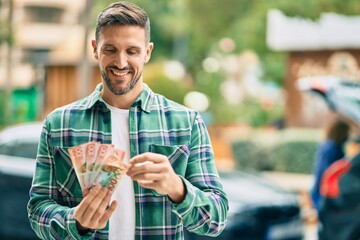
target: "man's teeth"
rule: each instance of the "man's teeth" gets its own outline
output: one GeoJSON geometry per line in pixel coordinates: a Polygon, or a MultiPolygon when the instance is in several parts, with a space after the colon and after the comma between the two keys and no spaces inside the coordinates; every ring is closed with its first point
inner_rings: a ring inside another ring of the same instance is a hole
{"type": "Polygon", "coordinates": [[[125,71],[127,72],[122,72],[113,70],[114,75],[119,76],[124,76],[129,72],[125,71]]]}

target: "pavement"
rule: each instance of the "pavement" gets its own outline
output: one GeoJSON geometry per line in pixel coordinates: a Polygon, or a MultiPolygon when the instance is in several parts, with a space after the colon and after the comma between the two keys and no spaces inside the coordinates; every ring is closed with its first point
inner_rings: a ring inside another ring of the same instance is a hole
{"type": "Polygon", "coordinates": [[[309,174],[288,173],[282,172],[262,172],[262,175],[267,178],[274,182],[280,186],[286,189],[297,192],[299,194],[299,198],[302,209],[303,217],[305,224],[305,235],[304,240],[318,240],[317,233],[317,213],[312,206],[311,200],[309,194],[309,190],[313,183],[313,175],[309,174]]]}

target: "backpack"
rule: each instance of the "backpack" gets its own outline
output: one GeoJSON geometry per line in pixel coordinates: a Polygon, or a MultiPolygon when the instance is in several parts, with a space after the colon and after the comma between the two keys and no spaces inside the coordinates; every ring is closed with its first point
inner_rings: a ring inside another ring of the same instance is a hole
{"type": "Polygon", "coordinates": [[[320,190],[321,197],[319,209],[319,240],[360,240],[360,157],[360,153],[351,160],[351,161],[344,159],[339,160],[335,162],[325,171],[321,181],[320,190]]]}

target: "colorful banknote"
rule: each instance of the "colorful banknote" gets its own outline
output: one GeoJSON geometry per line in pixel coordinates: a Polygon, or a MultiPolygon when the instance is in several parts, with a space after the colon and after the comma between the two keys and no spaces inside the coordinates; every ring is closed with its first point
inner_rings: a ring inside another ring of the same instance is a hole
{"type": "Polygon", "coordinates": [[[124,162],[125,152],[119,149],[117,149],[111,144],[103,144],[94,141],[72,147],[68,150],[73,166],[81,187],[83,191],[89,189],[93,186],[98,185],[109,188],[110,190],[114,190],[120,182],[127,169],[127,164],[124,162]]]}

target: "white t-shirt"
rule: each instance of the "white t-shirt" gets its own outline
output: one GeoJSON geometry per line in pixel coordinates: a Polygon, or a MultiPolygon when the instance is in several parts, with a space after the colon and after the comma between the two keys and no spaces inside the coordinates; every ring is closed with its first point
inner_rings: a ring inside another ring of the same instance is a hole
{"type": "MultiPolygon", "coordinates": [[[[133,182],[129,176],[125,175],[113,193],[111,201],[115,199],[118,203],[117,208],[110,218],[109,223],[109,240],[134,240],[135,232],[135,204],[133,182]]],[[[128,162],[130,157],[129,155],[130,151],[129,142],[129,125],[128,121],[129,115],[129,110],[120,109],[106,104],[111,111],[112,133],[112,142],[116,148],[126,151],[125,162],[128,162]]]]}

